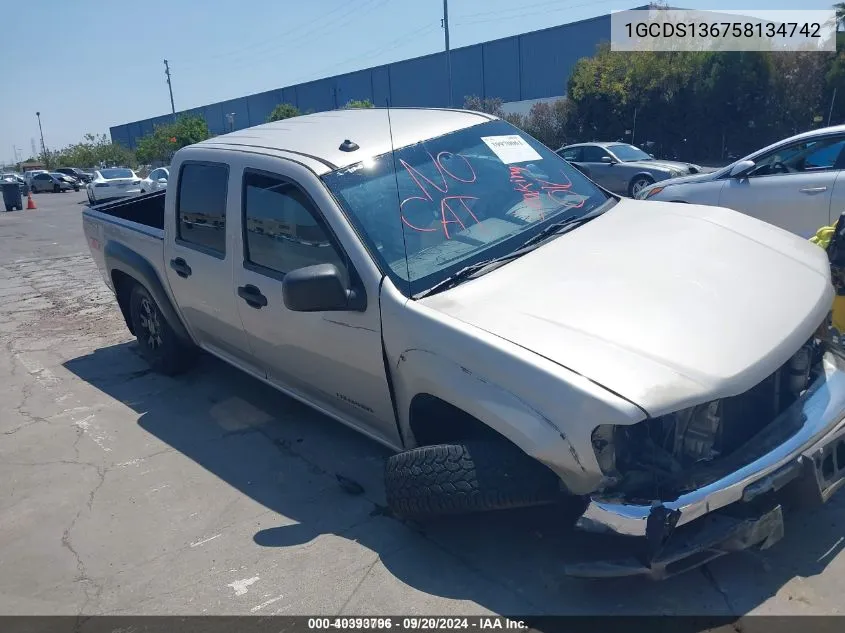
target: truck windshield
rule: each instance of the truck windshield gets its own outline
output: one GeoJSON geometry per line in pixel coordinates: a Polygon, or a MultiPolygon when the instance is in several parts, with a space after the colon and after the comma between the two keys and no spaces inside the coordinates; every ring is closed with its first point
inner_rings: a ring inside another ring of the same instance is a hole
{"type": "Polygon", "coordinates": [[[608,196],[568,163],[540,143],[504,121],[491,121],[407,146],[322,176],[383,271],[410,297],[431,287],[456,271],[476,262],[508,254],[553,221],[585,215],[608,200],[608,196]]]}

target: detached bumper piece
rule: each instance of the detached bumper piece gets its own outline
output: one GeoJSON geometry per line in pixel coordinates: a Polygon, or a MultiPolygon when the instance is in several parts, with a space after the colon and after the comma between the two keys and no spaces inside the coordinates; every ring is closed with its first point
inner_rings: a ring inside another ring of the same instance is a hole
{"type": "Polygon", "coordinates": [[[606,559],[569,565],[564,569],[569,575],[585,577],[610,577],[640,575],[661,579],[686,571],[726,554],[751,548],[766,549],[783,537],[783,513],[780,503],[787,500],[802,506],[826,502],[845,482],[845,362],[837,353],[827,352],[823,361],[824,373],[796,403],[748,444],[767,450],[742,467],[703,487],[686,493],[672,501],[656,501],[649,505],[627,503],[623,500],[593,497],[576,525],[581,530],[620,537],[632,544],[631,555],[618,559],[606,559]],[[779,436],[778,426],[795,428],[788,438],[772,447],[771,438],[779,436]]]}

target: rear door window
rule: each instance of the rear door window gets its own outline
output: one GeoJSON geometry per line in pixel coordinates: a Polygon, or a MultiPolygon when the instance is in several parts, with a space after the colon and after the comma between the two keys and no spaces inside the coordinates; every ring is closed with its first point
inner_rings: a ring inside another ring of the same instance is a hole
{"type": "Polygon", "coordinates": [[[586,146],[582,148],[582,162],[601,162],[602,158],[609,155],[603,148],[596,146],[586,146]]]}
{"type": "Polygon", "coordinates": [[[221,258],[225,256],[226,231],[225,230],[228,169],[226,165],[214,163],[184,163],[181,169],[177,207],[177,239],[185,245],[221,258]]]}

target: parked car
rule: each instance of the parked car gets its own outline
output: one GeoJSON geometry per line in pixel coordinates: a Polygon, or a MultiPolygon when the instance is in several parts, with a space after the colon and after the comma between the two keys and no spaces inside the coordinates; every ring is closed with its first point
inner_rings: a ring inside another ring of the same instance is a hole
{"type": "Polygon", "coordinates": [[[78,179],[72,176],[65,174],[61,172],[51,172],[51,175],[58,179],[68,183],[71,185],[74,191],[79,191],[82,185],[78,179]]]}
{"type": "Polygon", "coordinates": [[[615,193],[634,197],[643,188],[655,182],[686,174],[694,174],[701,171],[701,167],[695,164],[672,161],[656,160],[653,156],[630,144],[615,142],[594,142],[565,146],[557,150],[558,154],[573,164],[596,183],[615,193]]]}
{"type": "Polygon", "coordinates": [[[26,191],[26,182],[22,175],[12,172],[0,174],[0,180],[7,181],[12,181],[16,182],[19,186],[20,190],[22,194],[26,191]]]}
{"type": "Polygon", "coordinates": [[[643,199],[692,203],[727,207],[765,221],[802,236],[809,237],[821,227],[834,223],[845,208],[845,181],[842,177],[845,166],[845,124],[807,132],[779,141],[711,173],[663,181],[641,191],[637,197],[643,199]]]}
{"type": "Polygon", "coordinates": [[[67,167],[56,168],[56,172],[62,173],[75,179],[81,183],[85,184],[92,180],[92,176],[86,173],[82,170],[77,168],[67,167]]]}
{"type": "Polygon", "coordinates": [[[176,181],[166,191],[85,209],[83,230],[95,261],[151,368],[170,374],[186,370],[199,347],[398,452],[386,463],[386,500],[396,515],[416,518],[577,500],[579,529],[623,535],[639,549],[627,562],[572,570],[576,574],[665,576],[701,564],[727,552],[777,541],[785,529],[775,490],[800,490],[803,500],[826,500],[844,480],[845,361],[815,339],[835,296],[826,252],[807,241],[727,209],[677,204],[653,204],[609,194],[532,137],[494,116],[467,111],[405,108],[348,110],[298,117],[212,138],[177,151],[171,165],[176,181]]]}
{"type": "Polygon", "coordinates": [[[45,172],[36,174],[31,179],[30,185],[32,193],[44,192],[48,191],[57,193],[72,190],[79,190],[79,184],[63,174],[45,172]]]}
{"type": "Polygon", "coordinates": [[[23,176],[26,184],[31,187],[31,183],[34,176],[38,174],[43,174],[50,173],[46,170],[29,170],[24,172],[23,176]]]}
{"type": "Polygon", "coordinates": [[[169,176],[169,168],[163,166],[162,168],[154,169],[147,177],[142,179],[140,185],[141,193],[148,193],[162,189],[166,189],[169,176]]]}
{"type": "Polygon", "coordinates": [[[104,168],[95,171],[93,180],[86,185],[86,189],[89,202],[93,204],[103,201],[135,195],[141,193],[140,185],[141,179],[130,168],[104,168]]]}

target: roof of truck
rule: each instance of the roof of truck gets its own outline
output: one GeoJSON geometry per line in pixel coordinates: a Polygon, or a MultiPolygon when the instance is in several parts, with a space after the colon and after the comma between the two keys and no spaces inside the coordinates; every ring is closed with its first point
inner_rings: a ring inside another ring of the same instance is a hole
{"type": "Polygon", "coordinates": [[[355,164],[365,159],[389,152],[392,147],[400,148],[490,120],[495,120],[494,116],[475,111],[425,108],[368,108],[330,111],[296,117],[248,128],[202,141],[193,147],[239,148],[294,153],[310,159],[309,163],[321,174],[355,164]],[[340,148],[347,140],[357,145],[357,149],[345,151],[340,148]]]}

